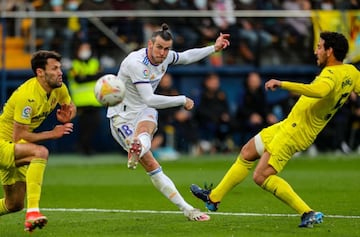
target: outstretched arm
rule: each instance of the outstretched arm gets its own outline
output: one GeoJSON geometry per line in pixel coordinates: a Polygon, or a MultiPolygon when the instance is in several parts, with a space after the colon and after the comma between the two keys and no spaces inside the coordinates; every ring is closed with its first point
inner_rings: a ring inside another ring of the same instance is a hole
{"type": "Polygon", "coordinates": [[[266,90],[270,90],[274,91],[279,88],[281,87],[281,81],[274,79],[272,79],[268,81],[265,84],[265,88],[266,90]]]}
{"type": "Polygon", "coordinates": [[[304,95],[310,97],[317,98],[321,98],[325,96],[330,92],[332,88],[331,88],[330,84],[324,81],[320,80],[310,84],[299,83],[286,81],[280,81],[275,79],[271,79],[265,83],[265,89],[274,91],[279,88],[285,89],[297,94],[304,95]]]}
{"type": "Polygon", "coordinates": [[[231,36],[228,34],[224,34],[220,33],[220,35],[217,39],[214,45],[215,49],[215,53],[216,52],[220,51],[228,47],[230,44],[229,37],[231,36]]]}
{"type": "Polygon", "coordinates": [[[206,57],[215,52],[221,51],[222,50],[226,48],[230,45],[229,39],[230,35],[228,34],[224,34],[220,33],[220,35],[216,40],[215,44],[211,46],[207,46],[202,48],[196,48],[187,50],[178,54],[179,57],[177,62],[174,63],[176,64],[188,64],[196,62],[206,57]]]}
{"type": "Polygon", "coordinates": [[[186,97],[182,95],[173,96],[169,96],[154,94],[151,85],[148,83],[142,83],[140,84],[136,84],[137,89],[139,93],[145,104],[146,104],[151,107],[159,109],[181,106],[190,107],[189,102],[188,102],[186,97]]]}

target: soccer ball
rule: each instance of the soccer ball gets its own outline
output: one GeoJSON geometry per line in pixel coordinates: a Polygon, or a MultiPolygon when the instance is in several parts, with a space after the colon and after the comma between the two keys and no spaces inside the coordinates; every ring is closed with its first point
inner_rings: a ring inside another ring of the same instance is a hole
{"type": "Polygon", "coordinates": [[[106,74],[99,78],[96,83],[94,89],[95,96],[99,103],[100,103],[105,106],[113,106],[118,104],[122,102],[124,98],[125,94],[125,86],[124,82],[116,77],[115,75],[111,74],[106,74]]]}

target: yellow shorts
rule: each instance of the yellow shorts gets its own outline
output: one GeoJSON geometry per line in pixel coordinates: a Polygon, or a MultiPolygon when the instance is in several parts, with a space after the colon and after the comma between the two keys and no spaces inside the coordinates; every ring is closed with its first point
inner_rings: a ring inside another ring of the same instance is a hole
{"type": "Polygon", "coordinates": [[[25,183],[26,178],[27,166],[16,167],[15,164],[14,151],[15,147],[15,143],[14,143],[0,139],[0,178],[2,185],[11,185],[18,181],[24,181],[25,183]]]}
{"type": "Polygon", "coordinates": [[[266,150],[271,154],[269,161],[269,165],[271,165],[278,173],[284,168],[286,164],[290,159],[298,150],[296,142],[292,138],[291,134],[284,131],[281,127],[279,123],[263,129],[260,133],[263,142],[266,150]]]}

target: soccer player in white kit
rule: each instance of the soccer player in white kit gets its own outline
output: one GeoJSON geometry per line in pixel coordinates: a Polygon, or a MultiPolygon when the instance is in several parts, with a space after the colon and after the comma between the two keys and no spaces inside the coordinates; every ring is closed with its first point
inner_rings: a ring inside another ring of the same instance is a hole
{"type": "Polygon", "coordinates": [[[167,69],[169,65],[182,64],[189,64],[200,60],[215,52],[221,51],[229,46],[229,34],[220,34],[214,45],[201,48],[191,49],[180,53],[171,50],[173,39],[167,24],[163,24],[160,30],[153,32],[151,39],[149,39],[147,47],[131,53],[121,63],[117,78],[124,81],[126,88],[126,94],[122,103],[108,108],[107,116],[110,120],[110,126],[112,135],[117,142],[128,152],[128,169],[135,169],[138,163],[142,165],[149,176],[154,186],[182,211],[189,220],[196,221],[206,221],[210,219],[208,215],[193,207],[185,201],[170,178],[164,174],[160,165],[150,150],[153,136],[157,129],[158,109],[181,106],[188,110],[192,109],[194,105],[193,100],[183,95],[173,96],[156,95],[154,92],[167,69]]]}

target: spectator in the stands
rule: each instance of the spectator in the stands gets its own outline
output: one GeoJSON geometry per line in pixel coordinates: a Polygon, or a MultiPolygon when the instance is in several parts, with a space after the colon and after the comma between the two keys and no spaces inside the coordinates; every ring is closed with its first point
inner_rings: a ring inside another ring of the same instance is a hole
{"type": "MultiPolygon", "coordinates": [[[[70,59],[73,55],[72,54],[73,48],[74,50],[73,40],[76,32],[80,30],[80,25],[76,22],[76,18],[66,18],[62,17],[53,19],[51,18],[42,17],[40,18],[36,18],[37,36],[42,39],[42,43],[41,48],[45,50],[55,50],[59,52],[62,56],[62,63],[65,68],[70,67],[70,59]]],[[[72,5],[65,5],[64,0],[51,0],[44,3],[36,10],[41,11],[51,11],[57,13],[73,9],[67,9],[67,7],[72,5]]]]}
{"type": "MultiPolygon", "coordinates": [[[[300,60],[296,63],[306,62],[313,58],[313,47],[312,49],[313,41],[313,34],[311,18],[309,17],[286,17],[284,20],[284,24],[281,26],[283,30],[283,34],[282,38],[287,39],[284,42],[287,47],[293,49],[287,51],[292,51],[296,53],[296,57],[292,57],[300,60]]],[[[310,0],[284,0],[282,4],[283,10],[311,10],[312,6],[310,0]]]]}
{"type": "MultiPolygon", "coordinates": [[[[161,157],[172,158],[176,157],[178,152],[185,153],[190,153],[197,144],[197,139],[196,126],[191,112],[186,110],[181,107],[173,107],[175,108],[160,109],[158,116],[159,118],[158,129],[152,141],[152,149],[155,156],[161,157]]],[[[173,79],[172,74],[166,73],[161,80],[159,85],[155,92],[157,94],[171,96],[180,95],[173,83],[173,79]]]]}
{"type": "Polygon", "coordinates": [[[238,124],[233,128],[240,133],[240,145],[251,137],[257,133],[263,128],[278,122],[278,119],[272,111],[272,107],[267,103],[262,79],[258,72],[250,72],[247,77],[245,81],[245,91],[242,98],[240,100],[234,116],[234,124],[238,124]]]}
{"type": "MultiPolygon", "coordinates": [[[[265,30],[261,20],[256,19],[258,18],[242,17],[238,19],[238,29],[237,31],[239,44],[239,51],[245,62],[256,65],[256,66],[260,66],[260,60],[262,55],[262,51],[273,43],[277,41],[277,37],[274,36],[265,30]]],[[[258,10],[257,1],[251,0],[249,1],[236,1],[236,10],[258,10]]]]}
{"type": "Polygon", "coordinates": [[[221,88],[219,75],[215,73],[209,73],[205,78],[202,84],[202,88],[200,95],[199,104],[195,106],[195,116],[199,129],[200,148],[205,152],[229,152],[232,148],[231,114],[226,93],[221,88]]]}

